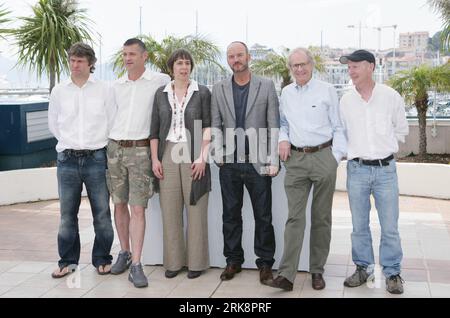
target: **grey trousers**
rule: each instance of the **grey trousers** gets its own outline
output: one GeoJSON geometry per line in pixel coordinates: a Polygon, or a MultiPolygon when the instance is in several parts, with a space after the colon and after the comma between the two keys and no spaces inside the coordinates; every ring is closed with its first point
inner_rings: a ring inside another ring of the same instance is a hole
{"type": "Polygon", "coordinates": [[[162,163],[163,169],[164,179],[160,181],[160,202],[162,214],[163,228],[163,257],[164,267],[168,270],[176,271],[187,265],[189,270],[197,271],[206,270],[209,266],[208,233],[208,222],[207,218],[208,204],[208,193],[201,197],[195,206],[189,205],[192,179],[191,175],[192,171],[190,163],[174,163],[171,157],[171,153],[174,143],[168,143],[164,152],[162,163]],[[185,240],[183,216],[184,207],[186,207],[187,213],[187,231],[185,240]]]}
{"type": "Polygon", "coordinates": [[[292,150],[290,158],[285,162],[286,172],[284,184],[288,202],[289,211],[284,234],[284,249],[278,272],[282,276],[293,282],[296,276],[304,235],[306,219],[306,207],[308,198],[312,185],[314,185],[311,218],[310,257],[310,273],[323,273],[325,264],[328,256],[331,238],[331,227],[332,219],[331,215],[332,203],[336,180],[337,163],[333,155],[330,146],[315,153],[304,153],[292,150]]]}

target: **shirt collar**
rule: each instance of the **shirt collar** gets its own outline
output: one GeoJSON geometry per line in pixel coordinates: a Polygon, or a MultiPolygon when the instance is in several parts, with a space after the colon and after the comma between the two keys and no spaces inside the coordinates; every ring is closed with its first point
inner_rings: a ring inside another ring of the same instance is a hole
{"type": "MultiPolygon", "coordinates": [[[[188,94],[192,92],[199,91],[198,83],[194,80],[190,80],[190,84],[188,90],[188,94]]],[[[174,81],[170,81],[165,87],[164,92],[166,92],[169,94],[173,94],[172,83],[173,85],[174,81]]]]}
{"type": "MultiPolygon", "coordinates": [[[[150,81],[153,78],[154,74],[155,73],[146,68],[144,72],[140,78],[136,81],[143,79],[150,81]]],[[[122,77],[118,79],[118,82],[122,84],[128,82],[134,82],[128,78],[128,73],[125,73],[122,77]]]]}
{"type": "Polygon", "coordinates": [[[312,77],[306,84],[302,86],[298,84],[296,83],[298,82],[294,82],[294,86],[296,89],[301,91],[309,89],[313,84],[315,80],[312,77]]]}
{"type": "MultiPolygon", "coordinates": [[[[67,86],[75,85],[75,82],[74,84],[71,77],[70,77],[65,81],[62,83],[67,86]]],[[[96,79],[94,78],[92,74],[91,74],[88,79],[86,83],[84,84],[87,85],[89,83],[96,83],[96,79]]]]}
{"type": "MultiPolygon", "coordinates": [[[[370,101],[377,92],[379,87],[379,83],[375,82],[375,83],[370,100],[368,101],[370,101]]],[[[364,100],[361,95],[356,88],[355,84],[354,86],[353,84],[352,89],[353,93],[362,100],[364,101],[364,100]]]]}

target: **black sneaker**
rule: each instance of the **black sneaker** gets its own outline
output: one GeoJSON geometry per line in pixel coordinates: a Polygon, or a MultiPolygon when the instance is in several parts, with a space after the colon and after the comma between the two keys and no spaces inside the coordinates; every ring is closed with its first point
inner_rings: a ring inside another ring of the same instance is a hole
{"type": "Polygon", "coordinates": [[[350,276],[346,278],[344,282],[344,286],[349,287],[356,287],[360,286],[368,281],[374,280],[374,275],[367,272],[367,268],[366,267],[357,265],[357,267],[354,273],[350,276]]]}
{"type": "Polygon", "coordinates": [[[386,289],[389,293],[394,294],[401,294],[404,292],[403,285],[404,281],[398,273],[397,275],[393,275],[387,278],[386,279],[386,289]]]}

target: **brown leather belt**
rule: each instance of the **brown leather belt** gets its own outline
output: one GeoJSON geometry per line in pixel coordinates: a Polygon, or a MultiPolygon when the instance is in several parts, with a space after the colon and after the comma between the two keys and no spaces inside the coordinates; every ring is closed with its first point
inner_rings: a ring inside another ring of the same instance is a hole
{"type": "Polygon", "coordinates": [[[307,153],[313,153],[325,148],[326,148],[332,145],[332,139],[327,142],[324,143],[317,146],[311,147],[298,147],[291,145],[291,149],[295,150],[296,151],[307,153]]]}
{"type": "Polygon", "coordinates": [[[134,147],[146,147],[150,146],[150,140],[148,139],[144,139],[140,140],[111,140],[114,142],[118,144],[122,147],[127,147],[125,148],[134,147]]]}

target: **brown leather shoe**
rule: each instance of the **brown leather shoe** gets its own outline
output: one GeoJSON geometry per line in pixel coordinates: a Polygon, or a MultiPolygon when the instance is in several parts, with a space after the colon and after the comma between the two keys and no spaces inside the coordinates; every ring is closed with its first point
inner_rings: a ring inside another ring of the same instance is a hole
{"type": "Polygon", "coordinates": [[[286,291],[292,291],[293,289],[293,283],[289,281],[289,280],[282,276],[278,275],[274,280],[269,280],[267,283],[267,285],[271,287],[278,288],[282,289],[286,291]]]}
{"type": "Polygon", "coordinates": [[[241,272],[241,265],[239,264],[228,264],[225,269],[220,276],[220,279],[223,280],[231,280],[234,276],[237,273],[241,272]]]}
{"type": "Polygon", "coordinates": [[[320,290],[325,288],[325,284],[326,285],[324,280],[322,274],[318,273],[312,273],[312,288],[316,290],[320,290]]]}
{"type": "Polygon", "coordinates": [[[272,269],[268,266],[264,266],[259,269],[260,273],[260,282],[263,284],[267,285],[267,283],[271,280],[273,280],[273,276],[272,269]]]}

